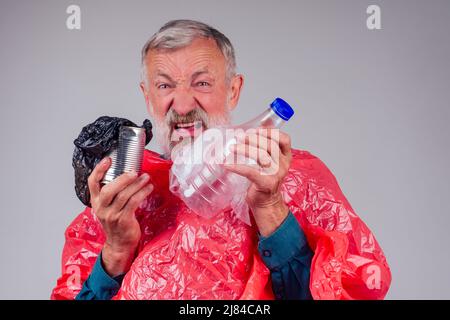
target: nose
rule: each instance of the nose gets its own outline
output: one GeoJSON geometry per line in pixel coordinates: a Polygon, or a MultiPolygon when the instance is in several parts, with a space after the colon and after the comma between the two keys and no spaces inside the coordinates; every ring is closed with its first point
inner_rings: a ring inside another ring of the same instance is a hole
{"type": "Polygon", "coordinates": [[[180,115],[185,115],[196,108],[197,107],[197,103],[193,93],[188,89],[184,88],[179,88],[174,94],[173,102],[172,104],[172,108],[180,115]]]}

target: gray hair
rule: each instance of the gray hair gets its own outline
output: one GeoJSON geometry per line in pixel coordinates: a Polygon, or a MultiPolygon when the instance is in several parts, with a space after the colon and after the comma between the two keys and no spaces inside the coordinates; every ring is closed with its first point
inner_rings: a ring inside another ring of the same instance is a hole
{"type": "Polygon", "coordinates": [[[142,77],[145,84],[147,81],[145,58],[150,50],[174,50],[188,46],[197,38],[210,38],[214,39],[219,49],[225,58],[227,66],[227,80],[230,80],[236,72],[236,63],[234,49],[229,39],[223,34],[216,29],[202,22],[191,20],[173,20],[168,22],[163,26],[150,38],[144,46],[141,53],[142,77]]]}

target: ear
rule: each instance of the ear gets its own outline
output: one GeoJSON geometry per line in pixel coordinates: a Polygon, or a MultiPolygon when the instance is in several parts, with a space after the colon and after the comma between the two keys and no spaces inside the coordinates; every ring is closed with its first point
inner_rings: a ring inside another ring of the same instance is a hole
{"type": "Polygon", "coordinates": [[[150,106],[150,104],[151,106],[149,98],[150,99],[148,91],[147,91],[145,83],[143,82],[144,81],[140,82],[140,88],[144,96],[145,101],[149,114],[151,114],[150,106]]]}
{"type": "Polygon", "coordinates": [[[233,110],[236,106],[239,100],[241,90],[243,86],[244,81],[244,77],[240,74],[235,74],[231,80],[231,85],[230,83],[231,89],[231,94],[229,98],[229,106],[230,110],[233,110]]]}

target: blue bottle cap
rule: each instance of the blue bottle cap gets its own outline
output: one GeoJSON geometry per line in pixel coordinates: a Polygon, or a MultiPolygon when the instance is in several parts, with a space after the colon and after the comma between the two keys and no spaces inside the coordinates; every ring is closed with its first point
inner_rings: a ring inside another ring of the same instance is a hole
{"type": "Polygon", "coordinates": [[[294,111],[292,108],[287,102],[280,98],[276,98],[270,105],[270,106],[275,113],[284,120],[287,121],[294,115],[294,111]]]}

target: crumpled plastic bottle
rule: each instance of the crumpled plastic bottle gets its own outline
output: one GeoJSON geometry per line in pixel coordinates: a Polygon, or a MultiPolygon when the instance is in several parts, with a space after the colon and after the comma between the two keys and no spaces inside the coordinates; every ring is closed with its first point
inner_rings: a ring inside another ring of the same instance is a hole
{"type": "MultiPolygon", "coordinates": [[[[117,146],[119,138],[119,134],[121,126],[129,126],[140,127],[128,119],[114,117],[102,116],[93,122],[83,127],[81,132],[74,141],[75,148],[73,154],[72,165],[74,169],[75,177],[75,191],[77,196],[84,205],[91,207],[89,190],[87,183],[88,178],[95,166],[112,150],[117,146]]],[[[146,139],[145,143],[146,145],[152,140],[152,125],[149,119],[145,119],[141,127],[145,129],[146,139]]]]}
{"type": "MultiPolygon", "coordinates": [[[[230,154],[230,146],[237,143],[237,135],[244,134],[248,130],[262,127],[267,128],[280,128],[294,115],[294,111],[288,103],[280,98],[276,98],[267,109],[251,120],[243,124],[230,127],[212,128],[207,130],[195,139],[193,143],[185,144],[172,152],[173,163],[171,170],[171,181],[170,190],[181,199],[192,211],[206,218],[211,218],[229,206],[241,220],[250,225],[250,218],[248,206],[245,200],[245,196],[250,183],[247,178],[227,170],[222,165],[230,154]]],[[[254,160],[239,155],[236,162],[254,165],[254,160]]]]}

